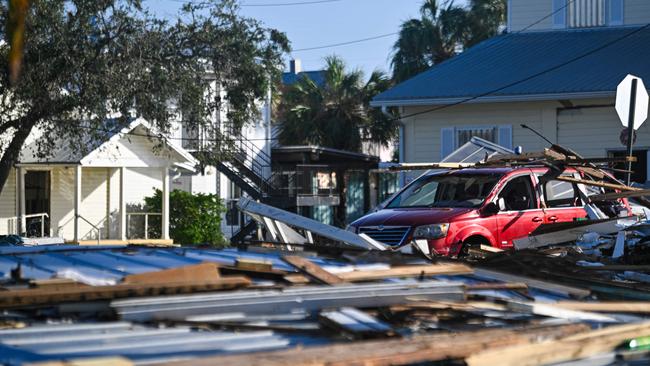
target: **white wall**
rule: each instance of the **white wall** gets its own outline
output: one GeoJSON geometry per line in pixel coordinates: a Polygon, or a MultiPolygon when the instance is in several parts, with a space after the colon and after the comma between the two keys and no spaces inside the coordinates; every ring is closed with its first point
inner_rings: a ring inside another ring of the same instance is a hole
{"type": "Polygon", "coordinates": [[[6,235],[12,233],[16,228],[16,219],[12,217],[16,215],[16,170],[11,168],[7,181],[0,194],[0,235],[6,235]]]}

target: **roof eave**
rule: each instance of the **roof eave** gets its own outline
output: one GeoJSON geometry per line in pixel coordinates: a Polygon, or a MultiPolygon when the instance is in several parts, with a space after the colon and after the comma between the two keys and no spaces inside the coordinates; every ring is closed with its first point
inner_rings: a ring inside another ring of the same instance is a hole
{"type": "Polygon", "coordinates": [[[449,98],[431,98],[411,99],[375,100],[371,101],[370,106],[375,107],[389,107],[412,106],[439,105],[462,104],[494,103],[515,102],[549,101],[554,100],[579,99],[584,99],[607,98],[615,96],[615,91],[598,91],[596,92],[559,93],[534,94],[518,95],[488,96],[476,98],[471,97],[449,98]]]}

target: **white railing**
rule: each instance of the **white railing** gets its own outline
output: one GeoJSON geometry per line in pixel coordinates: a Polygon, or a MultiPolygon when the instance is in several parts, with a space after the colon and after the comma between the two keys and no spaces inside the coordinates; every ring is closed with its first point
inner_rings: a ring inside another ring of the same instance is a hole
{"type": "Polygon", "coordinates": [[[87,219],[80,215],[77,215],[77,217],[85,222],[94,228],[97,232],[97,244],[100,245],[101,237],[101,229],[87,219]]]}
{"type": "MultiPolygon", "coordinates": [[[[131,221],[131,216],[144,216],[144,239],[149,239],[149,216],[162,216],[162,213],[146,212],[132,212],[126,214],[127,218],[127,225],[126,223],[127,231],[127,237],[130,239],[137,239],[131,237],[130,233],[131,221]]],[[[161,230],[162,233],[162,227],[161,230]]]]}
{"type": "Polygon", "coordinates": [[[45,237],[45,220],[48,219],[49,221],[49,215],[46,213],[36,213],[22,216],[15,216],[0,218],[0,222],[3,222],[2,226],[6,223],[7,227],[7,231],[6,231],[8,235],[22,235],[19,232],[19,224],[24,216],[25,223],[23,230],[24,234],[27,235],[27,220],[32,218],[36,218],[40,217],[40,237],[45,237]]]}

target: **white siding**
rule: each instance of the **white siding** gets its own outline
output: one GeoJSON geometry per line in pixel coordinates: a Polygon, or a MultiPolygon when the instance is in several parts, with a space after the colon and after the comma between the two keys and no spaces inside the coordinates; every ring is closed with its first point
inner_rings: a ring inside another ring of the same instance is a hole
{"type": "MultiPolygon", "coordinates": [[[[50,209],[51,221],[51,231],[52,235],[62,237],[67,240],[72,240],[74,237],[74,175],[75,171],[74,167],[60,167],[52,170],[51,175],[51,205],[50,209]]],[[[82,179],[85,177],[82,171],[82,179]]]]}
{"type": "MultiPolygon", "coordinates": [[[[513,146],[521,145],[525,151],[532,151],[541,149],[544,145],[543,141],[531,132],[520,127],[521,124],[525,124],[543,133],[547,126],[543,126],[542,121],[550,125],[554,124],[554,120],[545,120],[549,114],[548,110],[554,111],[560,105],[556,103],[495,103],[491,104],[474,104],[455,107],[416,116],[405,120],[405,157],[404,162],[429,162],[441,160],[441,129],[450,127],[489,126],[512,125],[513,146]]],[[[432,107],[417,107],[415,108],[405,108],[403,114],[407,115],[432,107]]]]}
{"type": "Polygon", "coordinates": [[[154,194],[154,189],[162,189],[162,173],[161,169],[151,168],[131,168],[126,169],[125,198],[127,206],[127,213],[129,205],[145,204],[143,198],[154,194]]]}
{"type": "Polygon", "coordinates": [[[510,32],[515,32],[527,27],[545,17],[547,18],[535,25],[529,28],[529,30],[552,29],[552,17],[547,17],[548,15],[552,13],[552,4],[553,0],[510,0],[511,8],[509,12],[511,17],[510,22],[510,32]]]}
{"type": "MultiPolygon", "coordinates": [[[[616,150],[625,149],[619,140],[620,133],[623,128],[613,107],[591,108],[585,108],[565,110],[561,110],[558,116],[558,133],[559,143],[570,147],[580,154],[587,157],[605,157],[608,150],[616,150]]],[[[637,130],[636,148],[650,148],[650,124],[646,123],[637,130]]]]}
{"type": "Polygon", "coordinates": [[[16,223],[15,217],[16,213],[16,171],[11,168],[7,181],[0,194],[0,235],[6,235],[14,232],[16,223]]]}

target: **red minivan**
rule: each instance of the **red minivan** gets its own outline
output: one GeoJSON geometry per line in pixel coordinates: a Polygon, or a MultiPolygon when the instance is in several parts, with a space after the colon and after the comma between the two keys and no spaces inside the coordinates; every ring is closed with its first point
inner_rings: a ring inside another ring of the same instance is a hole
{"type": "MultiPolygon", "coordinates": [[[[574,183],[553,179],[558,176],[543,167],[520,167],[516,168],[473,168],[426,174],[409,184],[392,198],[382,209],[358,219],[350,225],[349,230],[369,237],[392,247],[400,247],[415,241],[420,248],[428,245],[429,255],[457,255],[470,245],[484,244],[503,249],[513,248],[513,239],[525,237],[543,223],[565,222],[587,217],[582,196],[601,193],[574,183]]],[[[567,170],[560,175],[580,178],[579,173],[567,170]]]]}

